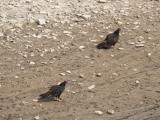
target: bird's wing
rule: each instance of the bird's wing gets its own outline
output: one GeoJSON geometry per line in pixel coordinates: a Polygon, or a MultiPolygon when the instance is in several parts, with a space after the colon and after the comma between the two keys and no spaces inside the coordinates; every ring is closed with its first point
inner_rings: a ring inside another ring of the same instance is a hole
{"type": "Polygon", "coordinates": [[[52,92],[48,91],[47,92],[40,95],[40,97],[45,98],[49,97],[51,93],[52,92]]]}
{"type": "Polygon", "coordinates": [[[111,33],[107,35],[105,39],[105,41],[110,41],[112,39],[113,33],[111,33]]]}
{"type": "Polygon", "coordinates": [[[53,95],[56,97],[60,96],[64,89],[65,88],[61,86],[57,86],[53,89],[52,94],[53,95]]]}
{"type": "Polygon", "coordinates": [[[50,89],[46,92],[40,95],[40,97],[44,98],[48,97],[52,94],[52,90],[53,92],[56,88],[56,84],[55,86],[50,87],[50,89]]]}
{"type": "Polygon", "coordinates": [[[55,86],[51,86],[49,89],[49,91],[54,91],[54,90],[58,88],[56,87],[60,85],[53,85],[55,86]]]}

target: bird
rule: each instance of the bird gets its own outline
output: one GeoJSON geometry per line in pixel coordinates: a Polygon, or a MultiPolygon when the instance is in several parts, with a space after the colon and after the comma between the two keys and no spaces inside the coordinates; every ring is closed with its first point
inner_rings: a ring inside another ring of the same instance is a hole
{"type": "Polygon", "coordinates": [[[67,81],[64,81],[58,85],[54,85],[50,87],[50,89],[46,92],[38,96],[41,97],[37,100],[40,101],[48,101],[55,100],[59,101],[62,99],[60,97],[63,92],[65,89],[65,88],[67,81]]]}
{"type": "Polygon", "coordinates": [[[102,42],[97,45],[97,49],[110,49],[113,45],[114,47],[117,42],[118,42],[119,38],[119,33],[121,30],[119,27],[117,30],[112,33],[108,34],[103,42],[102,42]]]}

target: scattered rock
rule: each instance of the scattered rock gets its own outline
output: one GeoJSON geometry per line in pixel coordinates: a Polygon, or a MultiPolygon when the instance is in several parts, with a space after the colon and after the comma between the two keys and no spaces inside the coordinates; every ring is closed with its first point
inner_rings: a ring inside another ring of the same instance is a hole
{"type": "Polygon", "coordinates": [[[61,76],[65,76],[67,74],[64,73],[60,73],[61,76]]]}
{"type": "Polygon", "coordinates": [[[71,72],[72,71],[68,70],[65,72],[71,74],[71,72]]]}
{"type": "Polygon", "coordinates": [[[141,82],[137,80],[136,79],[135,83],[138,84],[141,82]]]}
{"type": "Polygon", "coordinates": [[[85,56],[86,60],[87,59],[91,58],[89,56],[85,56]]]}
{"type": "Polygon", "coordinates": [[[16,77],[16,79],[20,77],[18,76],[14,76],[15,79],[16,77]]]}
{"type": "Polygon", "coordinates": [[[95,88],[95,85],[92,85],[87,88],[90,90],[91,90],[95,88]]]}
{"type": "Polygon", "coordinates": [[[104,112],[97,110],[99,111],[95,111],[95,114],[100,115],[104,114],[102,113],[104,112]]]}
{"type": "Polygon", "coordinates": [[[80,74],[79,77],[80,78],[84,78],[84,75],[80,74]]]}
{"type": "Polygon", "coordinates": [[[31,101],[35,102],[38,102],[38,99],[34,99],[31,101]]]}
{"type": "Polygon", "coordinates": [[[139,43],[141,44],[136,44],[136,47],[144,47],[144,44],[143,44],[139,43]]]}
{"type": "Polygon", "coordinates": [[[111,109],[112,110],[107,110],[107,113],[110,114],[114,114],[115,112],[115,111],[111,109]]]}
{"type": "Polygon", "coordinates": [[[79,46],[79,48],[80,50],[85,49],[85,46],[79,46]]]}
{"type": "Polygon", "coordinates": [[[124,50],[124,48],[118,48],[118,50],[124,50]]]}
{"type": "Polygon", "coordinates": [[[128,42],[129,45],[135,45],[135,42],[128,42]]]}
{"type": "Polygon", "coordinates": [[[117,76],[118,76],[118,73],[112,73],[112,75],[117,76]]]}
{"type": "Polygon", "coordinates": [[[46,24],[46,20],[44,19],[38,19],[38,25],[45,25],[46,24]]]}
{"type": "Polygon", "coordinates": [[[148,53],[147,55],[149,58],[152,54],[153,53],[148,53]]]}
{"type": "Polygon", "coordinates": [[[35,116],[34,118],[35,120],[39,120],[41,118],[39,116],[35,116]]]}
{"type": "Polygon", "coordinates": [[[97,77],[101,77],[102,75],[102,73],[97,73],[96,75],[97,77]]]}
{"type": "Polygon", "coordinates": [[[32,61],[31,60],[29,64],[31,65],[35,65],[35,62],[32,61]]]}
{"type": "Polygon", "coordinates": [[[89,40],[92,42],[97,42],[97,40],[89,40]]]}
{"type": "Polygon", "coordinates": [[[137,72],[139,70],[136,68],[134,68],[133,71],[137,72]]]}
{"type": "Polygon", "coordinates": [[[109,56],[114,57],[114,55],[112,54],[109,56]]]}
{"type": "Polygon", "coordinates": [[[91,18],[91,15],[84,15],[81,17],[87,20],[91,18]]]}
{"type": "Polygon", "coordinates": [[[4,34],[0,32],[0,37],[4,36],[4,34]]]}

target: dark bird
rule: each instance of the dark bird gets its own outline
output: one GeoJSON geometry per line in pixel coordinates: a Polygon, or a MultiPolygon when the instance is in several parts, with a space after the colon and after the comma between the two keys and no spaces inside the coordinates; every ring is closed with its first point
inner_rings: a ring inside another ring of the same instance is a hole
{"type": "Polygon", "coordinates": [[[115,45],[118,41],[119,37],[119,33],[121,29],[119,27],[117,30],[112,33],[108,34],[103,42],[97,45],[97,48],[100,49],[108,49],[112,47],[112,46],[116,46],[115,45]]]}
{"type": "Polygon", "coordinates": [[[60,85],[55,85],[51,87],[50,88],[47,92],[40,95],[39,101],[45,101],[56,100],[60,100],[60,97],[62,93],[65,89],[65,84],[66,86],[67,81],[65,81],[59,84],[60,85]]]}

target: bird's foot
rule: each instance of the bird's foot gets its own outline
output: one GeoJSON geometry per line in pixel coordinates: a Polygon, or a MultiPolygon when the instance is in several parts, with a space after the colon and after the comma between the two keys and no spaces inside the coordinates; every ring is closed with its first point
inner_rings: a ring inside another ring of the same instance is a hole
{"type": "Polygon", "coordinates": [[[53,100],[58,101],[59,101],[59,102],[63,100],[60,98],[56,98],[53,100]]]}
{"type": "Polygon", "coordinates": [[[61,99],[56,100],[59,102],[60,102],[63,100],[61,99]]]}

